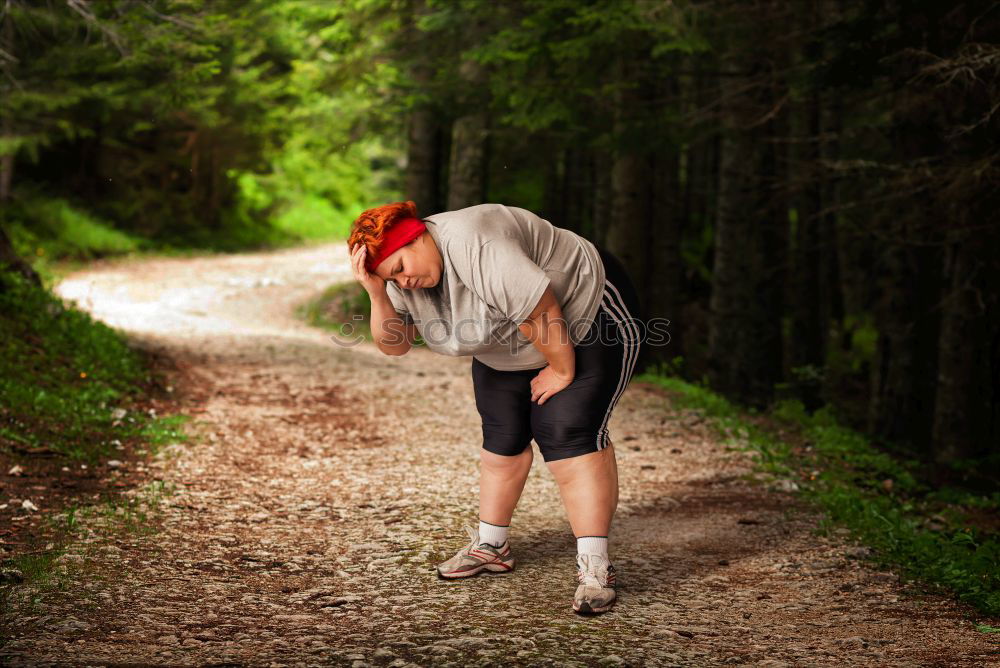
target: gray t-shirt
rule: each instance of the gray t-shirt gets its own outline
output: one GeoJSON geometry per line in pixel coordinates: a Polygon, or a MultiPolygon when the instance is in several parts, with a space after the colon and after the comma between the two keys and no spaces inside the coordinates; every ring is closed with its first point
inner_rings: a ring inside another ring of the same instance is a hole
{"type": "Polygon", "coordinates": [[[542,353],[516,329],[534,310],[546,287],[550,286],[563,312],[574,346],[587,334],[600,305],[605,279],[604,265],[594,244],[569,230],[559,228],[526,209],[489,203],[422,218],[443,259],[441,281],[432,288],[402,289],[392,282],[386,283],[387,295],[401,318],[414,323],[430,350],[452,356],[470,355],[496,370],[539,369],[548,363],[542,353]]]}

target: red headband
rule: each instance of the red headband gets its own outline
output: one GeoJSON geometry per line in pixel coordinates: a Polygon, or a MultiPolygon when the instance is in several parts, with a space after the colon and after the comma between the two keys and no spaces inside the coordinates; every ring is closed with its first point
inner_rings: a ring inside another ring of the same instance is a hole
{"type": "Polygon", "coordinates": [[[382,242],[374,256],[371,256],[366,264],[366,268],[370,273],[374,273],[379,264],[395,251],[421,235],[426,229],[424,222],[416,218],[405,218],[396,222],[384,232],[382,242]]]}

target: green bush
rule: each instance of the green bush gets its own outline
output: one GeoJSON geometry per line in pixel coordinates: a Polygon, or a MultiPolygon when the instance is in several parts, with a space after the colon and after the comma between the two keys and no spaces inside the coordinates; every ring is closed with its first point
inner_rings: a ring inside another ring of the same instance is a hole
{"type": "Polygon", "coordinates": [[[80,209],[63,199],[34,196],[11,203],[4,207],[0,220],[10,237],[15,250],[21,257],[33,259],[36,265],[46,266],[49,260],[68,259],[83,260],[132,252],[141,249],[144,243],[138,238],[114,229],[110,223],[80,209]]]}
{"type": "Polygon", "coordinates": [[[896,568],[908,577],[948,588],[960,599],[991,615],[1000,615],[1000,537],[964,522],[968,509],[1000,513],[1000,493],[976,494],[948,487],[937,489],[919,478],[920,463],[914,460],[893,456],[876,448],[861,434],[840,425],[831,410],[821,409],[810,416],[798,400],[779,401],[763,419],[751,419],[750,415],[709,389],[655,373],[637,377],[670,390],[678,405],[704,413],[723,437],[737,437],[746,449],[758,451],[757,470],[775,475],[793,476],[803,497],[825,513],[819,528],[822,532],[835,525],[847,526],[857,538],[874,549],[877,563],[896,568]],[[775,436],[779,428],[797,430],[808,446],[798,451],[775,436]]]}
{"type": "MultiPolygon", "coordinates": [[[[297,309],[297,314],[311,325],[333,331],[345,339],[352,339],[360,335],[367,341],[373,341],[370,327],[371,309],[370,295],[358,282],[351,281],[335,284],[327,288],[320,296],[302,304],[297,309]]],[[[426,345],[418,334],[414,346],[426,345]]]]}
{"type": "Polygon", "coordinates": [[[157,420],[142,412],[129,409],[133,399],[146,393],[152,381],[142,357],[128,346],[116,332],[82,312],[68,307],[48,292],[35,286],[16,274],[0,271],[0,446],[10,453],[26,450],[44,449],[75,459],[95,462],[115,451],[114,441],[140,437],[157,442],[162,439],[181,437],[174,428],[180,419],[157,420]]]}

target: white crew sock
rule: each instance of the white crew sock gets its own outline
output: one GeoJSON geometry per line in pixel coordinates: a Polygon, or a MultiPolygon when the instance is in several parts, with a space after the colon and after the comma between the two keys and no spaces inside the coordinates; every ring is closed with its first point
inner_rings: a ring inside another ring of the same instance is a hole
{"type": "Polygon", "coordinates": [[[508,538],[509,529],[509,525],[503,526],[494,525],[480,520],[479,525],[479,539],[480,543],[488,543],[496,547],[501,547],[508,538]]]}
{"type": "Polygon", "coordinates": [[[577,538],[577,548],[578,554],[596,554],[601,555],[607,561],[609,560],[608,551],[608,536],[584,536],[577,538]]]}

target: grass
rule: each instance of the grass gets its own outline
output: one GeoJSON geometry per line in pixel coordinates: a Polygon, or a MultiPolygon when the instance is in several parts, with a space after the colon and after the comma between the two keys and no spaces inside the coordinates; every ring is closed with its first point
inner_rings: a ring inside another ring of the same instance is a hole
{"type": "Polygon", "coordinates": [[[354,214],[368,207],[360,202],[339,209],[322,197],[307,194],[267,209],[269,215],[254,214],[238,206],[227,211],[218,226],[181,226],[174,230],[163,230],[154,239],[124,231],[77,203],[28,190],[0,210],[0,223],[8,234],[17,254],[29,261],[47,285],[53,284],[61,275],[94,259],[143,256],[189,256],[225,252],[279,248],[346,239],[354,214]]]}
{"type": "Polygon", "coordinates": [[[183,416],[159,417],[137,405],[157,384],[141,354],[129,347],[121,335],[83,312],[66,306],[50,293],[9,272],[0,273],[0,341],[0,449],[11,455],[51,452],[78,461],[93,463],[113,454],[119,441],[140,439],[155,446],[165,441],[182,438],[179,429],[183,416]]]}
{"type": "MultiPolygon", "coordinates": [[[[344,239],[348,237],[353,219],[347,211],[342,211],[333,206],[327,199],[313,195],[305,195],[276,213],[270,220],[273,227],[283,233],[288,239],[306,241],[344,239]]],[[[359,213],[364,208],[356,208],[359,213]]]]}
{"type": "Polygon", "coordinates": [[[37,272],[48,282],[53,278],[53,263],[63,259],[83,261],[101,257],[134,253],[145,247],[145,242],[139,238],[113,228],[110,224],[62,199],[35,197],[8,204],[0,217],[0,221],[4,226],[18,255],[30,261],[37,272]]]}
{"type": "Polygon", "coordinates": [[[22,581],[0,585],[0,618],[6,619],[31,613],[44,598],[69,592],[76,598],[87,597],[87,589],[80,584],[104,578],[107,574],[97,573],[88,568],[91,554],[98,549],[131,538],[158,534],[162,500],[177,493],[174,484],[154,481],[137,490],[133,497],[114,496],[92,505],[72,505],[55,514],[44,518],[46,533],[59,536],[45,548],[4,560],[2,568],[7,573],[16,572],[22,581]]]}
{"type": "MultiPolygon", "coordinates": [[[[357,281],[333,284],[317,297],[298,306],[295,313],[310,325],[333,331],[342,339],[350,340],[360,336],[367,341],[373,341],[370,325],[371,311],[370,295],[357,281]]],[[[423,339],[418,335],[414,345],[424,345],[423,339]]]]}
{"type": "MultiPolygon", "coordinates": [[[[130,347],[122,335],[13,273],[0,270],[0,451],[11,458],[50,455],[91,465],[118,454],[125,441],[143,446],[137,452],[156,454],[164,443],[187,440],[180,427],[189,418],[179,415],[160,417],[148,408],[147,398],[162,387],[144,354],[130,347]]],[[[343,236],[350,221],[315,198],[281,209],[270,224],[232,220],[221,229],[205,231],[204,238],[144,239],[116,229],[111,224],[63,199],[27,196],[0,211],[0,221],[19,254],[30,261],[47,286],[96,258],[146,256],[200,256],[221,250],[274,247],[343,236]]],[[[22,612],[51,592],[68,591],[86,597],[79,584],[101,575],[86,572],[86,553],[96,543],[129,534],[140,535],[153,531],[153,517],[160,498],[173,492],[154,482],[135,497],[114,495],[95,505],[71,505],[55,515],[43,515],[41,529],[49,538],[0,564],[5,575],[0,578],[0,613],[22,612]]]]}
{"type": "MultiPolygon", "coordinates": [[[[164,443],[187,440],[180,427],[188,418],[182,415],[158,416],[143,404],[162,384],[150,369],[149,361],[117,332],[64,303],[45,290],[10,272],[0,272],[0,417],[0,449],[11,462],[37,455],[56,455],[59,461],[74,461],[93,465],[116,454],[126,441],[143,447],[139,452],[156,454],[164,443]]],[[[45,592],[78,588],[74,585],[91,577],[89,573],[82,575],[74,562],[65,561],[69,545],[89,544],[104,534],[143,533],[149,530],[151,513],[165,493],[162,483],[155,483],[135,498],[114,495],[97,505],[71,506],[56,515],[43,515],[39,535],[57,536],[29,546],[28,551],[3,561],[2,571],[17,574],[0,578],[0,610],[6,614],[38,602],[45,592]],[[35,549],[48,540],[44,549],[35,549]]]]}
{"type": "Polygon", "coordinates": [[[949,487],[936,489],[920,478],[921,462],[892,456],[873,446],[863,435],[842,426],[826,411],[820,410],[809,416],[798,401],[779,402],[766,416],[742,410],[708,389],[656,373],[646,373],[637,378],[670,390],[678,405],[698,411],[710,420],[722,438],[729,439],[735,449],[756,451],[756,469],[776,479],[792,479],[802,496],[825,514],[817,530],[826,533],[836,526],[847,527],[854,537],[873,548],[875,561],[881,566],[895,568],[904,578],[949,590],[956,598],[991,616],[1000,615],[1000,534],[975,525],[970,518],[979,513],[1000,514],[1000,493],[980,494],[949,487]],[[790,433],[805,445],[795,447],[785,435],[790,433]]]}

